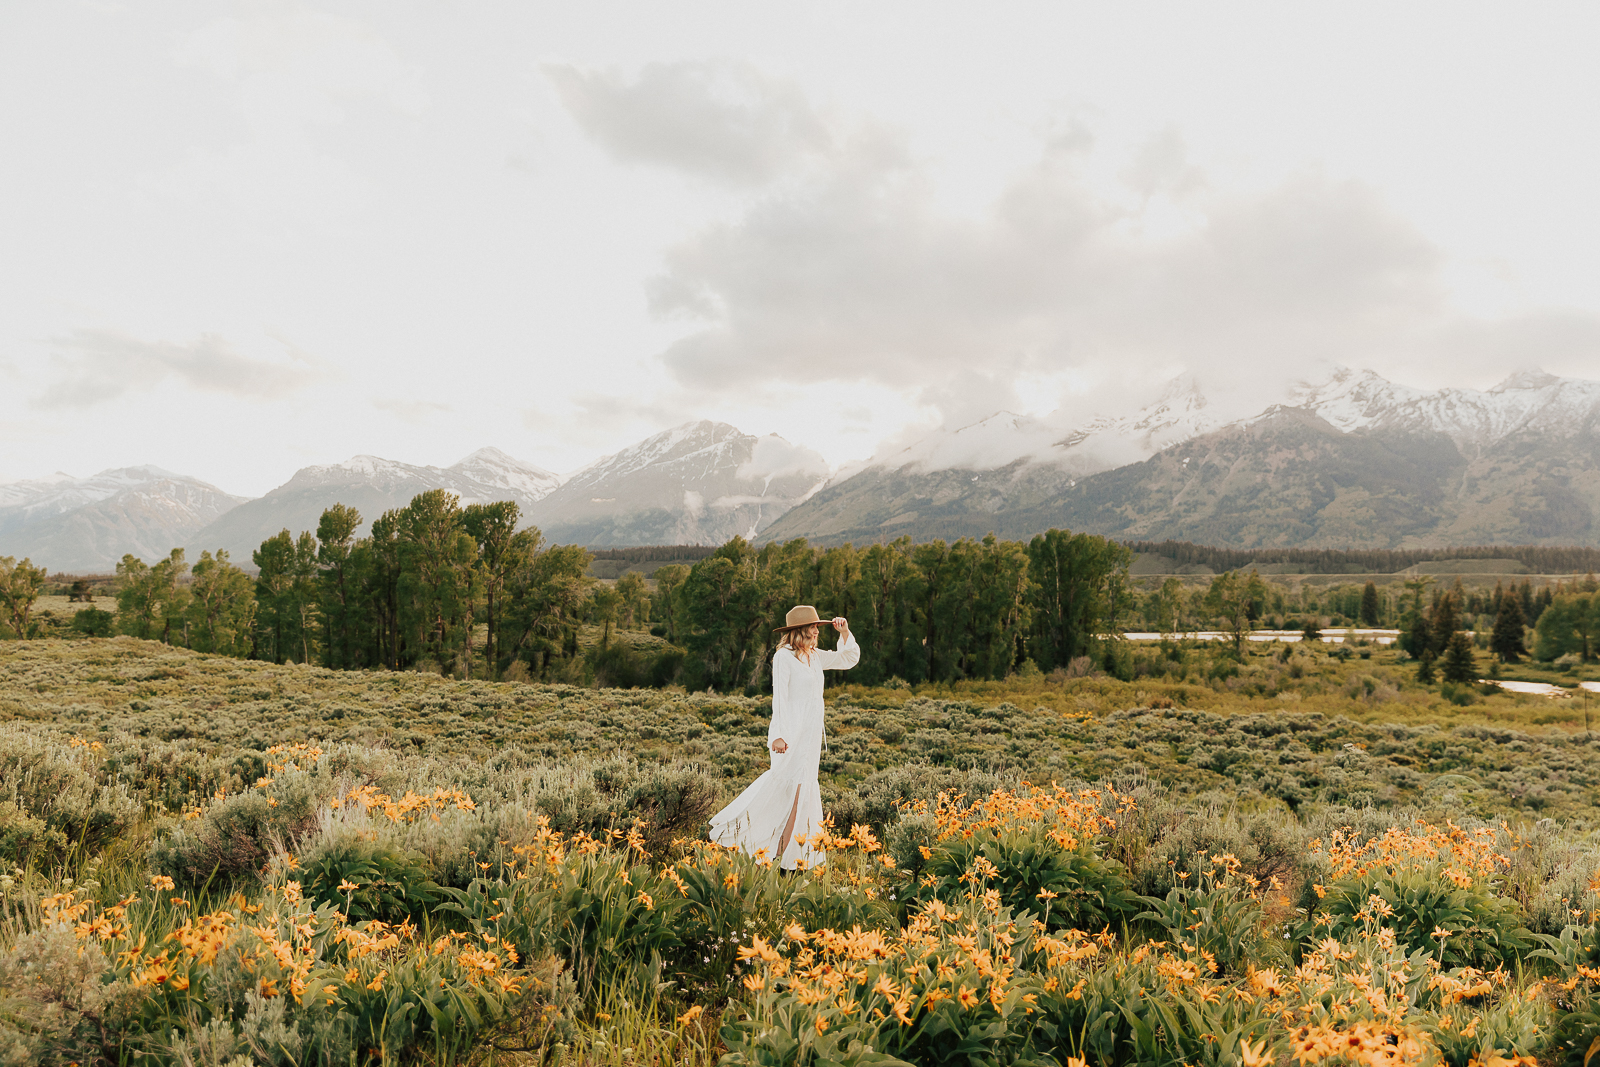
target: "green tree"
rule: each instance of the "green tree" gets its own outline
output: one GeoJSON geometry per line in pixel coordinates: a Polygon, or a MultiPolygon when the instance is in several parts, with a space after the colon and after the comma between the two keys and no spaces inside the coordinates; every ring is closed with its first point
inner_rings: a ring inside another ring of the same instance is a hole
{"type": "Polygon", "coordinates": [[[256,604],[254,584],[244,571],[230,563],[226,550],[219,549],[214,556],[205,550],[192,568],[186,630],[190,636],[190,647],[197,651],[239,657],[247,656],[251,648],[256,604]]]}
{"type": "Polygon", "coordinates": [[[282,664],[287,660],[310,662],[314,647],[320,644],[318,637],[317,539],[307,530],[296,539],[284,528],[279,534],[265,541],[251,556],[258,570],[255,590],[257,603],[254,657],[282,664]]]}
{"type": "Polygon", "coordinates": [[[910,677],[906,664],[917,644],[909,623],[907,607],[903,598],[904,584],[913,571],[910,538],[902,537],[889,544],[874,544],[859,554],[852,596],[851,630],[862,648],[862,659],[851,674],[866,684],[877,684],[894,675],[903,679],[910,677]]]}
{"type": "Polygon", "coordinates": [[[485,504],[473,504],[464,509],[462,519],[464,529],[474,540],[477,550],[476,566],[484,599],[485,641],[484,656],[492,671],[497,669],[503,592],[512,575],[534,545],[532,538],[518,534],[520,510],[514,501],[503,501],[485,504]]]}
{"type": "Polygon", "coordinates": [[[617,623],[623,602],[614,585],[603,583],[597,583],[591,594],[590,609],[592,623],[601,627],[600,647],[602,651],[609,647],[613,629],[617,623]]]}
{"type": "Polygon", "coordinates": [[[1042,671],[1063,667],[1079,656],[1088,655],[1102,631],[1117,612],[1132,554],[1126,547],[1097,536],[1055,529],[1034,537],[1028,544],[1028,599],[1031,612],[1031,631],[1028,643],[1029,654],[1042,671]]]}
{"type": "Polygon", "coordinates": [[[1417,658],[1418,664],[1417,679],[1419,683],[1432,685],[1436,679],[1435,664],[1435,656],[1431,646],[1424,646],[1421,653],[1417,658]]]}
{"type": "Polygon", "coordinates": [[[1445,593],[1437,598],[1434,605],[1430,626],[1432,637],[1432,646],[1436,654],[1442,654],[1446,652],[1453,636],[1460,628],[1458,599],[1454,593],[1445,593]]]}
{"type": "Polygon", "coordinates": [[[1184,600],[1182,583],[1175,577],[1167,577],[1155,595],[1155,620],[1157,630],[1163,634],[1175,636],[1184,631],[1184,600]]]}
{"type": "Polygon", "coordinates": [[[5,620],[12,636],[18,639],[27,639],[34,636],[36,625],[32,617],[33,607],[43,589],[47,576],[45,569],[32,565],[30,557],[17,562],[14,557],[0,557],[0,610],[4,610],[5,620]]]}
{"type": "Polygon", "coordinates": [[[1455,683],[1471,683],[1477,679],[1477,671],[1472,641],[1463,631],[1454,631],[1451,636],[1447,645],[1441,671],[1444,681],[1455,683]]]}
{"type": "Polygon", "coordinates": [[[508,579],[504,658],[509,661],[521,659],[533,665],[538,678],[547,678],[553,659],[570,658],[578,653],[577,632],[583,617],[594,578],[587,573],[594,556],[579,546],[558,546],[542,549],[542,536],[536,528],[522,532],[529,536],[530,547],[508,579]]]}
{"type": "Polygon", "coordinates": [[[618,578],[613,588],[619,600],[618,622],[621,628],[630,630],[647,628],[651,611],[651,599],[645,580],[637,571],[629,571],[618,578]]]}
{"type": "Polygon", "coordinates": [[[1231,636],[1236,654],[1242,656],[1244,644],[1253,628],[1253,620],[1258,616],[1260,603],[1267,593],[1265,584],[1253,569],[1247,576],[1235,571],[1229,571],[1214,578],[1206,595],[1206,608],[1221,620],[1223,630],[1231,636]]]}
{"type": "Polygon", "coordinates": [[[119,632],[144,639],[158,639],[171,645],[175,626],[182,633],[189,593],[179,582],[187,571],[182,548],[174,548],[167,558],[150,567],[128,553],[117,567],[116,597],[118,605],[117,624],[119,632]]]}
{"type": "Polygon", "coordinates": [[[1362,624],[1367,627],[1375,627],[1379,624],[1380,614],[1380,604],[1378,591],[1374,582],[1369,580],[1363,588],[1359,612],[1359,617],[1362,624]]]}
{"type": "Polygon", "coordinates": [[[1500,608],[1496,616],[1490,640],[1490,648],[1504,663],[1516,663],[1528,652],[1525,643],[1525,624],[1520,600],[1517,596],[1507,595],[1501,599],[1500,608]]]}
{"type": "Polygon", "coordinates": [[[654,602],[660,613],[668,641],[675,643],[679,641],[677,621],[678,617],[678,592],[688,575],[690,567],[680,564],[669,564],[658,568],[654,574],[656,589],[654,602]]]}
{"type": "Polygon", "coordinates": [[[323,653],[326,667],[348,669],[357,666],[359,659],[356,644],[359,625],[356,615],[359,589],[359,558],[356,553],[355,534],[363,519],[355,508],[337,503],[321,513],[316,534],[318,545],[316,557],[320,588],[319,592],[320,612],[324,628],[323,653]]]}
{"type": "Polygon", "coordinates": [[[401,511],[399,527],[400,557],[399,589],[403,638],[410,646],[414,659],[432,659],[445,668],[462,651],[470,668],[477,545],[464,528],[464,518],[457,496],[439,488],[418,495],[401,511]]]}
{"type": "Polygon", "coordinates": [[[1302,634],[1302,642],[1307,644],[1314,645],[1320,644],[1321,638],[1320,618],[1315,615],[1306,615],[1304,619],[1302,634]]]}
{"type": "Polygon", "coordinates": [[[1594,660],[1600,639],[1600,597],[1587,593],[1567,593],[1555,596],[1542,612],[1535,627],[1535,655],[1538,660],[1548,661],[1570,654],[1575,654],[1585,661],[1594,660]]]}

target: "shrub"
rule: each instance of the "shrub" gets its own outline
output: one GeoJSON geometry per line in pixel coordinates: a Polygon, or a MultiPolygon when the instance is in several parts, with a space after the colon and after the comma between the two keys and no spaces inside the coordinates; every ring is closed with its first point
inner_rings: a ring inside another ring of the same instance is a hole
{"type": "Polygon", "coordinates": [[[439,898],[438,887],[430,879],[420,856],[371,841],[352,832],[333,837],[319,836],[311,847],[301,849],[297,860],[302,873],[304,893],[316,904],[337,905],[351,921],[381,920],[393,924],[409,919],[421,925],[439,898]]]}
{"type": "Polygon", "coordinates": [[[152,842],[147,857],[152,871],[169,876],[188,889],[236,887],[258,879],[270,855],[284,847],[291,848],[314,824],[319,793],[330,788],[300,771],[273,782],[269,791],[253,791],[227,797],[206,808],[199,818],[172,829],[152,842]]]}

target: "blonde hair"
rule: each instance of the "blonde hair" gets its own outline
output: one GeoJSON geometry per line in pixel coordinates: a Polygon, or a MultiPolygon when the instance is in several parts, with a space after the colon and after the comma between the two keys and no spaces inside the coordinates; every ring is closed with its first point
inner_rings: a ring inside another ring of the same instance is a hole
{"type": "Polygon", "coordinates": [[[797,653],[815,651],[819,644],[821,627],[821,623],[811,623],[806,625],[783,631],[779,639],[778,648],[787,648],[797,653]],[[811,631],[809,643],[804,640],[807,631],[811,631]]]}

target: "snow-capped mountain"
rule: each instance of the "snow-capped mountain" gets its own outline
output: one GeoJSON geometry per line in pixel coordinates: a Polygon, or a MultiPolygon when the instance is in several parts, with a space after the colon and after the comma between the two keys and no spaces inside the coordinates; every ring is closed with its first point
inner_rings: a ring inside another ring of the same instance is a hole
{"type": "Polygon", "coordinates": [[[725,423],[699,420],[664,431],[583,468],[528,510],[527,517],[552,541],[598,548],[651,544],[719,544],[736,535],[752,538],[822,485],[830,470],[821,455],[773,435],[755,437],[725,423]]]}
{"type": "Polygon", "coordinates": [[[438,488],[457,494],[463,505],[504,500],[516,501],[526,517],[533,504],[557,487],[561,480],[553,473],[514,458],[494,448],[482,448],[449,467],[420,466],[363,454],[341,463],[303,467],[282,486],[238,508],[193,535],[189,542],[195,550],[225,548],[236,563],[248,565],[253,551],[282,529],[315,531],[323,511],[337,502],[356,508],[364,519],[357,536],[365,536],[373,520],[387,510],[404,507],[415,495],[438,488]]]}
{"type": "Polygon", "coordinates": [[[1286,403],[1311,410],[1342,431],[1377,429],[1443,433],[1463,449],[1488,447],[1520,432],[1565,439],[1593,427],[1600,405],[1600,382],[1562,378],[1534,369],[1517,372],[1487,391],[1451,388],[1429,392],[1392,383],[1373,372],[1341,368],[1323,382],[1301,386],[1286,403]]]}
{"type": "Polygon", "coordinates": [[[822,489],[766,530],[761,540],[785,540],[793,537],[875,539],[908,533],[918,537],[958,536],[1002,511],[1034,505],[1099,472],[1144,460],[1164,448],[1217,428],[1218,418],[1194,377],[1184,376],[1171,380],[1153,402],[1129,413],[1100,415],[1077,425],[1060,413],[1038,418],[1002,412],[955,430],[937,430],[906,447],[844,469],[822,489]]]}
{"type": "Polygon", "coordinates": [[[0,555],[31,558],[34,563],[54,571],[97,572],[111,571],[126,552],[150,561],[185,543],[196,532],[245,501],[197,479],[146,465],[105,470],[82,480],[60,472],[48,478],[16,482],[0,486],[0,555]]]}
{"type": "Polygon", "coordinates": [[[1534,543],[1593,543],[1600,528],[1600,382],[1559,378],[1537,370],[1519,371],[1488,391],[1454,388],[1427,391],[1392,383],[1373,372],[1339,368],[1326,378],[1298,385],[1253,417],[1224,420],[1192,379],[1174,380],[1156,402],[1130,415],[1098,418],[1052,439],[1056,418],[1033,419],[1002,413],[955,431],[940,431],[900,451],[847,470],[767,530],[762,540],[805,537],[827,543],[873,541],[909,534],[915,538],[977,536],[990,531],[1021,537],[1056,526],[1133,538],[1175,538],[1236,545],[1316,544],[1343,545],[1534,543]]]}

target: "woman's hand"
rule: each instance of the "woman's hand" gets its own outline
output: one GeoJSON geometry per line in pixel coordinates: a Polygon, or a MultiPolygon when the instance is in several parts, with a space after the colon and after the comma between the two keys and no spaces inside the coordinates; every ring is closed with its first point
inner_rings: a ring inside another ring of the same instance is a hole
{"type": "Polygon", "coordinates": [[[787,752],[788,747],[786,741],[781,738],[774,740],[771,746],[772,750],[779,754],[783,754],[787,752]]]}
{"type": "Polygon", "coordinates": [[[831,620],[831,625],[842,635],[848,635],[848,623],[846,617],[836,617],[831,620]]]}

